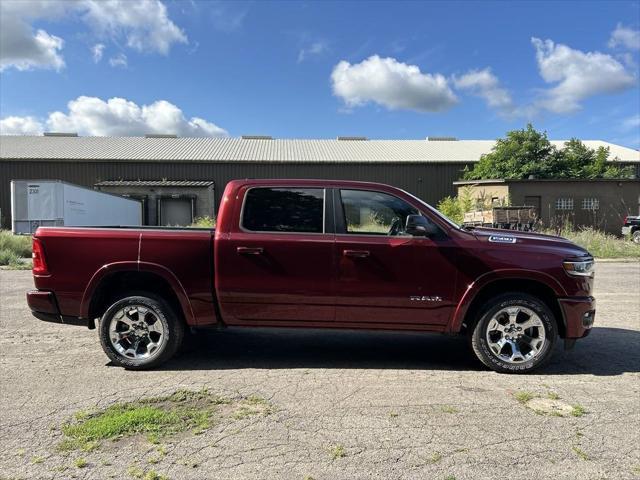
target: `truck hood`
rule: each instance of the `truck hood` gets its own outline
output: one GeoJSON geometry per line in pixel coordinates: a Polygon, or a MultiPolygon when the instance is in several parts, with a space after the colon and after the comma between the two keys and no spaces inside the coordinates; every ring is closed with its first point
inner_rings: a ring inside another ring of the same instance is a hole
{"type": "Polygon", "coordinates": [[[493,244],[502,244],[506,247],[512,247],[517,246],[524,247],[529,246],[534,247],[536,246],[540,247],[555,248],[565,250],[565,254],[579,257],[590,256],[588,251],[565,238],[558,236],[529,232],[479,227],[471,230],[471,232],[478,240],[489,242],[493,244]]]}

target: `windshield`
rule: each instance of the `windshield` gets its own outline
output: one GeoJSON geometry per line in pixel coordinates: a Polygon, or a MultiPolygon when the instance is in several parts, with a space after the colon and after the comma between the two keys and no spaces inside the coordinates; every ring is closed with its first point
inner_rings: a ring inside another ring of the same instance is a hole
{"type": "Polygon", "coordinates": [[[406,191],[402,190],[405,193],[418,202],[432,213],[443,220],[447,224],[457,229],[461,229],[460,225],[449,218],[441,212],[419,198],[406,191]]]}

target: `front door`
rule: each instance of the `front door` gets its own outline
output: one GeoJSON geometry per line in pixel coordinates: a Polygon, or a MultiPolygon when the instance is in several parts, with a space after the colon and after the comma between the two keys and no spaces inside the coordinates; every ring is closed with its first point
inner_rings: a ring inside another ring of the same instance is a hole
{"type": "Polygon", "coordinates": [[[455,286],[456,269],[452,256],[455,250],[444,235],[431,238],[414,237],[403,232],[407,215],[422,213],[409,202],[388,193],[364,190],[342,189],[336,193],[336,247],[335,251],[337,267],[336,292],[336,322],[346,325],[401,328],[415,328],[446,325],[452,311],[455,286]]]}
{"type": "Polygon", "coordinates": [[[317,326],[334,320],[333,275],[333,252],[335,237],[332,223],[325,222],[325,209],[332,208],[331,202],[325,202],[325,189],[320,187],[291,188],[287,187],[261,187],[239,191],[238,202],[242,202],[242,210],[238,216],[238,222],[229,234],[218,235],[216,239],[217,256],[217,290],[223,317],[227,323],[239,325],[302,326],[317,326]]]}

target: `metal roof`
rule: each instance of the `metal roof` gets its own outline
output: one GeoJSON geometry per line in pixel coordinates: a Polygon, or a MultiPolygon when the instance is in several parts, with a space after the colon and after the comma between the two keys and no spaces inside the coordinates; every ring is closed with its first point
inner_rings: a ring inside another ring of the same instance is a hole
{"type": "MultiPolygon", "coordinates": [[[[478,161],[482,154],[489,153],[495,144],[495,140],[467,140],[445,141],[413,140],[382,140],[278,139],[206,138],[89,137],[3,136],[0,139],[0,160],[16,160],[125,161],[194,161],[217,162],[293,162],[297,163],[320,162],[471,162],[478,161]]],[[[586,140],[584,144],[591,148],[610,147],[611,158],[624,162],[640,162],[640,151],[598,140],[586,140]]],[[[564,141],[551,141],[556,146],[563,147],[564,141]]]]}
{"type": "Polygon", "coordinates": [[[154,187],[206,187],[214,185],[214,182],[212,181],[166,180],[108,180],[95,183],[94,185],[99,187],[110,186],[131,186],[154,187]]]}

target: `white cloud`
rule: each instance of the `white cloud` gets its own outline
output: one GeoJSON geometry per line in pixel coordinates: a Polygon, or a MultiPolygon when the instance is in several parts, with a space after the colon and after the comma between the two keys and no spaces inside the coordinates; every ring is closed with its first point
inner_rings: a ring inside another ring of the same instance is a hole
{"type": "Polygon", "coordinates": [[[106,48],[104,44],[100,43],[94,45],[91,49],[93,59],[94,63],[99,63],[102,59],[105,48],[106,48]]]}
{"type": "Polygon", "coordinates": [[[636,114],[623,120],[622,125],[623,130],[636,130],[640,128],[640,114],[636,114]]]}
{"type": "Polygon", "coordinates": [[[582,52],[561,44],[556,44],[552,41],[532,38],[532,42],[536,50],[536,57],[540,74],[545,82],[557,85],[541,92],[541,96],[536,102],[536,106],[560,114],[575,112],[581,108],[581,102],[587,98],[595,95],[617,93],[632,87],[637,83],[637,79],[628,72],[622,64],[610,55],[597,52],[582,52]]]}
{"type": "Polygon", "coordinates": [[[15,116],[11,116],[0,119],[0,134],[5,135],[40,135],[43,131],[43,126],[41,122],[35,118],[30,116],[21,117],[15,116]]]}
{"type": "Polygon", "coordinates": [[[610,39],[608,44],[610,48],[615,48],[619,46],[622,46],[628,49],[635,50],[640,50],[640,30],[635,30],[618,23],[615,29],[611,34],[610,39]]]}
{"type": "Polygon", "coordinates": [[[109,64],[113,67],[119,67],[126,68],[128,64],[127,57],[124,53],[118,53],[120,54],[114,56],[109,59],[109,64]]]}
{"type": "Polygon", "coordinates": [[[424,112],[434,112],[446,110],[457,103],[457,98],[450,88],[447,80],[442,74],[434,74],[422,73],[418,67],[400,62],[393,58],[383,58],[375,55],[357,64],[351,64],[345,61],[339,62],[332,71],[331,78],[334,95],[341,97],[349,108],[363,105],[369,102],[374,102],[391,109],[406,109],[424,112]]]}
{"type": "Polygon", "coordinates": [[[238,2],[226,2],[226,3],[215,1],[208,4],[210,11],[212,23],[215,29],[225,33],[232,33],[243,28],[244,21],[249,11],[249,5],[238,2]]]}
{"type": "Polygon", "coordinates": [[[200,117],[186,118],[180,108],[166,100],[160,100],[148,105],[138,105],[134,102],[121,98],[114,97],[106,101],[96,97],[81,96],[69,102],[67,112],[56,111],[51,113],[44,122],[31,117],[8,117],[0,120],[0,133],[5,134],[38,134],[45,130],[60,132],[73,132],[87,136],[139,136],[150,133],[163,134],[174,134],[185,137],[227,137],[229,132],[200,117]]]}
{"type": "Polygon", "coordinates": [[[465,74],[459,77],[454,77],[453,82],[456,88],[467,91],[484,99],[489,107],[497,109],[506,115],[514,112],[514,105],[513,100],[509,92],[501,86],[499,80],[492,72],[490,68],[486,68],[482,70],[472,70],[465,74]]]}
{"type": "MultiPolygon", "coordinates": [[[[62,19],[80,20],[89,26],[95,35],[102,39],[109,38],[118,43],[124,42],[128,47],[141,52],[167,54],[174,43],[187,43],[187,38],[184,32],[171,21],[165,6],[160,0],[79,0],[75,1],[45,0],[0,1],[0,70],[13,67],[19,70],[28,70],[36,68],[61,70],[65,65],[62,53],[64,43],[63,39],[42,29],[35,31],[31,24],[37,20],[48,20],[51,24],[62,19]]],[[[94,49],[104,43],[97,43],[92,49],[94,61],[100,61],[104,47],[100,50],[94,49]]]]}
{"type": "Polygon", "coordinates": [[[56,18],[60,13],[59,8],[46,2],[32,1],[25,1],[21,2],[0,2],[0,71],[13,67],[22,71],[37,68],[60,70],[66,65],[60,52],[65,42],[59,37],[51,34],[41,29],[35,31],[27,20],[37,13],[40,18],[56,18]]]}
{"type": "Polygon", "coordinates": [[[305,48],[300,49],[297,60],[299,64],[300,63],[312,56],[321,54],[327,50],[328,46],[326,42],[322,41],[316,41],[309,46],[305,48]]]}
{"type": "Polygon", "coordinates": [[[158,0],[139,0],[135,1],[113,0],[83,0],[76,8],[80,10],[82,18],[100,34],[104,34],[117,38],[124,38],[128,46],[140,52],[168,53],[173,43],[187,43],[187,38],[184,32],[172,22],[168,16],[166,6],[158,0]]]}

